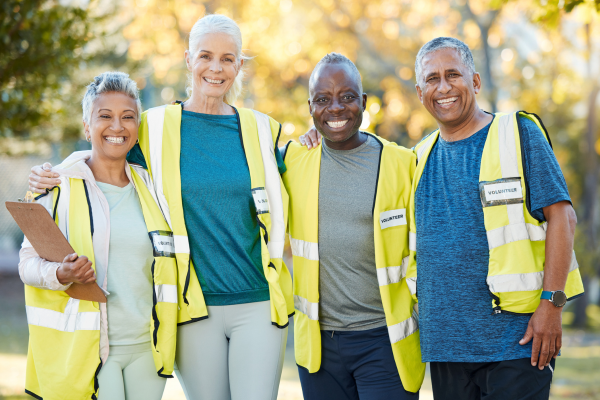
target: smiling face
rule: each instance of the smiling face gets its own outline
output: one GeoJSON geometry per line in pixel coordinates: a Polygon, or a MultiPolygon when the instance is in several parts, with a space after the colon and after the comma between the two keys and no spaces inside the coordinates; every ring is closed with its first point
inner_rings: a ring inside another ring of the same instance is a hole
{"type": "Polygon", "coordinates": [[[185,54],[186,62],[188,70],[192,72],[192,76],[193,96],[199,96],[197,95],[213,98],[219,98],[223,99],[233,84],[243,64],[243,60],[237,60],[238,49],[232,37],[224,33],[212,33],[203,35],[198,42],[197,48],[194,54],[187,50],[185,54]]]}
{"type": "Polygon", "coordinates": [[[439,124],[449,127],[459,126],[470,119],[478,109],[476,95],[481,90],[481,80],[478,73],[472,74],[462,62],[458,51],[454,49],[440,49],[424,57],[422,61],[422,76],[423,81],[416,85],[417,93],[420,101],[439,124]]]}
{"type": "Polygon", "coordinates": [[[324,64],[320,66],[318,71],[314,74],[310,91],[309,107],[316,129],[329,141],[335,143],[346,142],[357,133],[361,124],[367,100],[367,95],[360,92],[360,78],[351,70],[350,66],[340,63],[335,64],[324,64]]]}
{"type": "Polygon", "coordinates": [[[92,157],[101,159],[124,160],[131,149],[135,144],[138,138],[138,126],[137,105],[135,100],[123,93],[111,92],[101,94],[94,102],[89,125],[84,121],[85,134],[87,139],[91,138],[92,150],[92,157]]]}

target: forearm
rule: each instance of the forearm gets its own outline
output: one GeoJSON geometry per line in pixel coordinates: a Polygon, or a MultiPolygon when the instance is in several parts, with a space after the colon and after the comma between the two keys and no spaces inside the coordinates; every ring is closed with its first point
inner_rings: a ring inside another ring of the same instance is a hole
{"type": "Polygon", "coordinates": [[[543,290],[548,291],[555,291],[559,290],[564,291],[573,253],[573,247],[576,219],[576,215],[570,203],[566,202],[560,202],[544,208],[544,213],[548,222],[545,247],[545,260],[543,286],[543,290]]]}
{"type": "Polygon", "coordinates": [[[41,289],[58,290],[64,291],[70,287],[71,284],[63,285],[58,281],[57,274],[57,270],[60,266],[60,263],[48,261],[40,257],[26,239],[20,251],[20,261],[18,267],[21,280],[27,285],[41,289]]]}

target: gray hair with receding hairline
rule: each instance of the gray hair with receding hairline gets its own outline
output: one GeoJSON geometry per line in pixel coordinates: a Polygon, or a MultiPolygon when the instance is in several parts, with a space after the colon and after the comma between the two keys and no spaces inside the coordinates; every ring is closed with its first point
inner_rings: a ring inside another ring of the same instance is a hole
{"type": "Polygon", "coordinates": [[[309,96],[312,89],[314,82],[314,77],[317,70],[322,66],[326,64],[341,64],[348,65],[354,74],[359,86],[359,95],[363,95],[363,89],[361,77],[360,73],[354,63],[350,59],[343,55],[335,52],[332,52],[325,55],[317,64],[313,70],[309,79],[309,96]]]}
{"type": "Polygon", "coordinates": [[[472,76],[476,71],[473,56],[468,46],[463,42],[455,38],[449,37],[438,37],[428,42],[422,46],[417,55],[415,63],[415,73],[416,83],[422,88],[423,88],[422,65],[423,59],[428,55],[439,50],[446,49],[454,49],[458,52],[463,64],[472,76]]]}
{"type": "Polygon", "coordinates": [[[117,93],[122,93],[135,100],[137,108],[137,123],[139,124],[141,119],[142,107],[136,82],[129,78],[128,74],[121,72],[109,71],[111,72],[105,72],[95,77],[93,81],[88,85],[82,101],[83,119],[89,126],[90,123],[93,105],[101,94],[110,92],[117,93]]]}

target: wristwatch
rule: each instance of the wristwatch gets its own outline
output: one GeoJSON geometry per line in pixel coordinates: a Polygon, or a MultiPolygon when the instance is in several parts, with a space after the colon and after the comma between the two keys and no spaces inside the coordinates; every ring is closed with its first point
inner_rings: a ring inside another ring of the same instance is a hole
{"type": "Polygon", "coordinates": [[[562,291],[558,290],[559,291],[542,291],[541,298],[542,299],[548,300],[552,303],[557,307],[562,307],[566,304],[567,300],[567,298],[566,294],[562,291]]]}

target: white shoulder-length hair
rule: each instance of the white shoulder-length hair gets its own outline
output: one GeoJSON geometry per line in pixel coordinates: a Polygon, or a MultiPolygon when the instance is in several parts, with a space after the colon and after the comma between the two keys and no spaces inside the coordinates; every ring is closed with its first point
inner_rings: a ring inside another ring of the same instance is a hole
{"type": "MultiPolygon", "coordinates": [[[[246,56],[242,52],[242,36],[240,28],[234,20],[226,16],[218,14],[209,14],[199,19],[192,28],[189,35],[189,51],[192,56],[198,51],[198,43],[203,35],[213,33],[224,33],[228,35],[233,39],[236,46],[236,57],[238,64],[242,61],[251,58],[246,56]]],[[[225,96],[225,102],[229,104],[233,104],[242,92],[243,84],[243,80],[245,76],[244,69],[240,68],[239,72],[233,84],[225,96]]],[[[189,97],[192,95],[192,81],[193,77],[191,73],[188,76],[186,91],[189,97]]]]}

